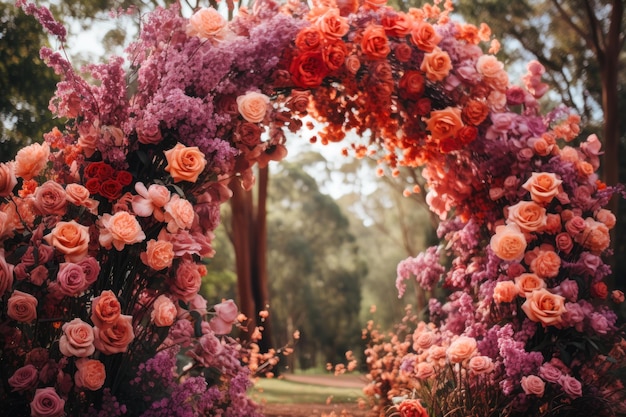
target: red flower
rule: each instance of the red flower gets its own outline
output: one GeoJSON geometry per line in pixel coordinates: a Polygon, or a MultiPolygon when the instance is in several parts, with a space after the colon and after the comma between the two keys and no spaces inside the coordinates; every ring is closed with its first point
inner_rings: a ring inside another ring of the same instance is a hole
{"type": "Polygon", "coordinates": [[[123,186],[118,181],[110,179],[103,181],[100,185],[99,194],[111,201],[116,199],[121,196],[123,186]]]}
{"type": "Polygon", "coordinates": [[[131,184],[133,182],[133,178],[132,174],[127,171],[116,171],[114,179],[118,182],[123,186],[127,186],[131,184]]]}
{"type": "Polygon", "coordinates": [[[88,190],[90,194],[90,195],[99,194],[100,190],[100,181],[96,178],[89,178],[85,184],[85,186],[88,190]]]}
{"type": "Polygon", "coordinates": [[[478,129],[474,126],[468,126],[466,125],[460,129],[457,133],[457,137],[461,144],[466,145],[473,142],[477,138],[478,134],[478,129]]]}
{"type": "Polygon", "coordinates": [[[328,69],[324,62],[323,55],[319,52],[310,51],[300,54],[293,59],[290,66],[290,72],[292,76],[292,80],[296,86],[304,88],[312,88],[321,85],[324,78],[328,73],[328,69]]]}

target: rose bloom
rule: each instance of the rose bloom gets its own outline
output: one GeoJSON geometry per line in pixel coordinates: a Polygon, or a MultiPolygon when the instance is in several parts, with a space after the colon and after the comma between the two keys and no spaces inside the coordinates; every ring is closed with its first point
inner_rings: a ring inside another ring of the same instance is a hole
{"type": "Polygon", "coordinates": [[[501,281],[496,284],[494,291],[493,298],[496,303],[509,303],[513,301],[517,297],[519,290],[517,285],[512,281],[501,281]]]}
{"type": "Polygon", "coordinates": [[[66,401],[59,396],[53,387],[47,387],[45,388],[37,389],[33,398],[30,404],[31,417],[60,417],[65,415],[64,408],[66,401]]]}
{"type": "Polygon", "coordinates": [[[15,173],[14,162],[9,162],[7,163],[0,163],[0,198],[9,196],[17,184],[17,179],[15,173]]]}
{"type": "Polygon", "coordinates": [[[203,7],[194,13],[190,18],[186,30],[188,36],[196,36],[202,39],[215,40],[220,40],[224,38],[226,33],[227,22],[220,12],[213,8],[205,8],[203,7]]]}
{"type": "Polygon", "coordinates": [[[469,360],[468,366],[471,371],[476,374],[483,374],[492,372],[494,369],[494,364],[490,357],[484,356],[474,356],[469,360]]]}
{"type": "Polygon", "coordinates": [[[391,50],[388,39],[383,26],[379,25],[371,24],[364,30],[361,41],[361,49],[366,56],[372,59],[385,59],[391,50]]]}
{"type": "Polygon", "coordinates": [[[573,377],[568,375],[563,375],[559,381],[560,384],[564,391],[569,397],[573,398],[577,398],[582,396],[582,385],[580,381],[573,377]]]}
{"type": "Polygon", "coordinates": [[[499,226],[496,228],[496,232],[491,238],[490,243],[490,247],[498,257],[506,261],[518,261],[523,258],[527,243],[524,235],[516,224],[509,224],[505,226],[499,226]]]}
{"type": "Polygon", "coordinates": [[[547,213],[546,218],[546,225],[543,231],[549,234],[556,234],[561,232],[562,228],[561,215],[554,213],[547,213]]]}
{"type": "Polygon", "coordinates": [[[396,14],[386,14],[382,16],[381,23],[385,29],[386,33],[390,36],[399,38],[403,38],[410,34],[413,26],[413,22],[412,18],[405,13],[400,12],[396,14]]]}
{"type": "Polygon", "coordinates": [[[337,70],[342,67],[345,63],[346,57],[348,54],[348,50],[346,44],[342,41],[335,41],[337,42],[327,43],[323,50],[323,55],[324,61],[329,70],[333,71],[337,70]]]}
{"type": "Polygon", "coordinates": [[[592,284],[591,289],[591,293],[594,297],[602,299],[606,299],[608,296],[608,288],[606,283],[601,281],[592,284]]]}
{"type": "Polygon", "coordinates": [[[63,295],[70,296],[78,296],[89,287],[84,270],[77,264],[64,262],[60,264],[56,279],[60,290],[63,295]]]}
{"type": "Polygon", "coordinates": [[[135,185],[135,190],[137,191],[138,195],[133,196],[131,203],[135,214],[141,217],[147,217],[153,214],[158,221],[163,221],[163,217],[162,213],[159,209],[165,206],[171,197],[171,193],[165,186],[157,184],[152,184],[147,188],[142,182],[137,182],[135,185]]]}
{"type": "Polygon", "coordinates": [[[560,187],[562,183],[562,180],[558,179],[554,173],[550,173],[540,172],[542,173],[533,172],[530,177],[522,186],[525,190],[529,191],[532,200],[540,204],[549,204],[552,200],[559,192],[560,187]]]}
{"type": "Polygon", "coordinates": [[[545,388],[545,383],[542,379],[535,375],[523,376],[521,380],[521,385],[526,395],[534,395],[539,397],[543,396],[545,388]]]}
{"type": "Polygon", "coordinates": [[[291,75],[293,83],[297,86],[303,88],[311,88],[318,87],[326,76],[329,70],[324,61],[322,53],[318,51],[308,51],[295,56],[290,65],[289,71],[291,75]]]}
{"type": "Polygon", "coordinates": [[[117,320],[121,314],[121,306],[117,298],[113,292],[109,290],[104,290],[99,296],[92,299],[91,308],[91,321],[99,328],[111,327],[117,320]]]}
{"type": "Polygon", "coordinates": [[[99,202],[90,198],[90,194],[88,190],[85,186],[79,184],[73,183],[66,185],[65,189],[67,201],[77,206],[83,206],[89,209],[92,214],[96,214],[96,212],[99,202]]]}
{"type": "Polygon", "coordinates": [[[201,266],[189,261],[184,261],[179,266],[176,272],[176,275],[170,287],[170,289],[174,295],[186,302],[191,301],[198,292],[202,283],[203,270],[199,267],[201,266]]]}
{"type": "Polygon", "coordinates": [[[595,219],[599,222],[603,223],[604,224],[610,229],[611,229],[615,226],[616,222],[616,217],[610,210],[604,209],[599,209],[595,214],[595,219]]]}
{"type": "Polygon", "coordinates": [[[174,258],[173,244],[171,242],[163,240],[153,240],[148,241],[146,251],[140,254],[140,258],[144,264],[157,271],[162,270],[171,266],[174,258]]]}
{"type": "Polygon", "coordinates": [[[563,375],[563,372],[557,367],[552,364],[548,363],[544,363],[539,369],[539,376],[548,382],[554,383],[558,382],[563,375]]]}
{"type": "Polygon", "coordinates": [[[171,233],[175,233],[180,229],[184,229],[189,230],[193,224],[195,213],[193,206],[188,200],[182,199],[179,195],[175,194],[165,206],[165,220],[167,223],[167,230],[171,233]]]}
{"type": "Polygon", "coordinates": [[[106,370],[104,364],[98,360],[82,358],[75,362],[77,370],[73,377],[77,388],[82,388],[93,391],[97,391],[103,386],[106,379],[106,370]]]}
{"type": "Polygon", "coordinates": [[[429,362],[418,362],[418,363],[415,370],[415,377],[418,379],[422,379],[422,380],[430,378],[436,375],[436,372],[434,366],[429,362]]]}
{"type": "Polygon", "coordinates": [[[125,211],[121,211],[112,216],[106,212],[101,219],[101,228],[99,237],[99,241],[102,246],[109,249],[113,246],[119,251],[123,250],[124,246],[136,243],[143,241],[146,237],[135,216],[125,211]]]}
{"type": "Polygon", "coordinates": [[[424,77],[420,71],[412,70],[407,70],[399,81],[399,94],[402,98],[416,100],[421,97],[424,92],[425,86],[424,81],[424,77]]]}
{"type": "Polygon", "coordinates": [[[164,295],[160,295],[153,303],[151,315],[151,319],[154,324],[159,327],[171,326],[174,322],[177,315],[177,310],[175,305],[170,298],[164,295]]]}
{"type": "Polygon", "coordinates": [[[264,120],[270,101],[269,97],[264,94],[252,91],[248,91],[245,95],[238,96],[236,100],[239,112],[244,119],[252,123],[259,123],[264,120]]]}
{"type": "Polygon", "coordinates": [[[406,399],[400,403],[397,407],[398,412],[400,417],[428,417],[428,413],[426,409],[422,405],[420,401],[416,399],[406,399]]]}
{"type": "Polygon", "coordinates": [[[476,63],[476,67],[478,72],[484,77],[489,78],[497,78],[499,74],[503,71],[504,64],[498,60],[495,56],[491,55],[483,55],[478,58],[476,63]]]}
{"type": "Polygon", "coordinates": [[[394,54],[396,58],[399,62],[405,63],[409,61],[411,58],[413,50],[409,45],[403,43],[399,43],[394,49],[394,54]]]}
{"type": "Polygon", "coordinates": [[[71,262],[76,262],[84,259],[87,255],[89,240],[89,230],[87,226],[83,226],[73,220],[69,222],[58,222],[53,230],[48,235],[44,236],[44,240],[65,256],[66,261],[71,262]]]}
{"type": "Polygon", "coordinates": [[[13,374],[8,380],[8,384],[12,387],[12,392],[22,392],[29,391],[35,388],[39,382],[38,371],[36,367],[30,363],[26,365],[17,369],[13,374]]]}
{"type": "Polygon", "coordinates": [[[411,36],[410,38],[411,42],[421,50],[428,53],[433,51],[436,46],[438,45],[442,38],[435,30],[433,26],[429,23],[425,21],[421,21],[414,26],[411,32],[411,36]]]}
{"type": "Polygon", "coordinates": [[[442,110],[435,110],[431,112],[431,117],[426,120],[426,127],[430,132],[431,137],[438,142],[448,138],[455,137],[458,131],[464,126],[461,117],[461,112],[460,108],[448,107],[442,110]]]}
{"type": "Polygon", "coordinates": [[[308,51],[320,49],[322,45],[323,37],[321,31],[317,27],[313,26],[308,26],[299,31],[295,39],[295,44],[297,48],[303,51],[308,51]]]}
{"type": "Polygon", "coordinates": [[[230,299],[215,305],[214,309],[217,315],[211,319],[209,323],[213,331],[217,334],[226,334],[230,333],[232,326],[238,322],[239,309],[233,300],[230,299]]]}
{"type": "Polygon", "coordinates": [[[558,325],[561,321],[561,316],[565,311],[565,298],[559,295],[554,294],[544,288],[532,292],[529,296],[527,296],[522,308],[530,320],[541,323],[543,326],[558,325]]]}
{"type": "Polygon", "coordinates": [[[179,142],[175,147],[164,152],[168,163],[165,169],[171,175],[175,182],[185,181],[192,182],[196,182],[199,176],[206,167],[207,162],[203,153],[199,151],[198,147],[186,147],[179,142]]]}
{"type": "Polygon", "coordinates": [[[422,62],[420,68],[426,75],[429,80],[433,82],[442,81],[449,73],[452,68],[452,65],[450,57],[446,52],[441,50],[439,47],[435,47],[432,52],[425,54],[422,62]]]}
{"type": "Polygon", "coordinates": [[[20,149],[15,156],[14,165],[15,175],[25,180],[31,180],[36,176],[46,167],[50,153],[50,147],[45,141],[43,144],[35,143],[20,149]]]}
{"type": "Polygon", "coordinates": [[[535,291],[546,287],[546,282],[534,273],[524,273],[515,278],[515,283],[518,289],[518,294],[523,297],[526,298],[532,294],[535,291]]]}
{"type": "Polygon", "coordinates": [[[102,328],[98,327],[94,327],[94,344],[96,349],[106,355],[118,353],[126,352],[130,343],[134,340],[134,335],[132,323],[132,316],[128,315],[120,315],[114,323],[109,327],[102,328]]]}
{"type": "Polygon", "coordinates": [[[547,220],[545,208],[534,202],[530,201],[521,201],[516,204],[508,207],[508,214],[507,223],[514,223],[518,225],[523,232],[530,232],[541,231],[545,228],[547,220]]]}
{"type": "Polygon", "coordinates": [[[352,74],[356,74],[360,68],[361,67],[361,63],[359,59],[356,55],[350,55],[346,57],[345,66],[348,72],[352,74]]]}
{"type": "Polygon", "coordinates": [[[623,302],[624,302],[625,298],[624,292],[620,290],[613,290],[611,293],[611,298],[614,303],[619,304],[623,302]]]}
{"type": "Polygon", "coordinates": [[[67,203],[66,193],[63,187],[55,181],[47,181],[35,190],[35,207],[40,214],[45,215],[54,215],[61,216],[66,213],[67,203]]]}
{"type": "Polygon", "coordinates": [[[469,124],[476,126],[480,125],[487,117],[489,114],[489,107],[482,101],[476,100],[474,99],[467,102],[463,108],[462,114],[463,120],[469,124]]]}
{"type": "Polygon", "coordinates": [[[62,326],[63,334],[60,338],[59,343],[59,348],[62,354],[66,356],[87,357],[94,353],[95,349],[94,344],[94,332],[92,326],[78,318],[76,318],[71,321],[66,323],[62,326]]]}
{"type": "Polygon", "coordinates": [[[561,265],[561,258],[556,252],[552,251],[541,250],[536,258],[531,261],[530,266],[530,270],[535,273],[542,278],[553,278],[557,276],[559,272],[561,265]]]}
{"type": "Polygon", "coordinates": [[[325,38],[337,40],[347,34],[350,28],[347,18],[339,15],[339,10],[335,8],[331,8],[326,11],[315,23],[325,38]]]}
{"type": "Polygon", "coordinates": [[[7,303],[7,315],[12,319],[22,323],[31,323],[37,319],[37,310],[38,300],[30,294],[15,289],[11,295],[7,303]]]}
{"type": "Polygon", "coordinates": [[[602,252],[610,246],[610,234],[609,229],[606,225],[591,218],[587,218],[585,221],[586,227],[581,236],[579,236],[578,240],[582,245],[593,253],[598,254],[602,252]]]}
{"type": "Polygon", "coordinates": [[[477,343],[475,339],[470,337],[464,336],[460,336],[450,344],[446,351],[446,355],[451,363],[459,363],[471,357],[476,353],[477,349],[477,343]]]}

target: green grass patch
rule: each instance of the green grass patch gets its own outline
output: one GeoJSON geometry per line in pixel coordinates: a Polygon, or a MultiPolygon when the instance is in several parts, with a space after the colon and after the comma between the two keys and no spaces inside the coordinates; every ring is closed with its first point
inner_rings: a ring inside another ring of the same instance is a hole
{"type": "Polygon", "coordinates": [[[364,397],[362,390],[357,388],[332,387],[326,386],[307,384],[279,379],[259,379],[249,394],[254,401],[279,404],[294,404],[303,403],[324,404],[332,396],[332,403],[353,403],[357,402],[358,398],[364,397]]]}

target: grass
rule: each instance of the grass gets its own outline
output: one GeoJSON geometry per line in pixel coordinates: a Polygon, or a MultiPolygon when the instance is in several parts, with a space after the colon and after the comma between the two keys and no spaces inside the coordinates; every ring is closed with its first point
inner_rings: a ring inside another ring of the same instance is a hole
{"type": "Polygon", "coordinates": [[[266,403],[285,404],[302,404],[306,403],[325,404],[330,397],[333,403],[354,403],[360,398],[364,397],[362,390],[357,388],[331,387],[318,385],[306,384],[298,382],[275,379],[259,379],[249,394],[254,401],[266,403]]]}

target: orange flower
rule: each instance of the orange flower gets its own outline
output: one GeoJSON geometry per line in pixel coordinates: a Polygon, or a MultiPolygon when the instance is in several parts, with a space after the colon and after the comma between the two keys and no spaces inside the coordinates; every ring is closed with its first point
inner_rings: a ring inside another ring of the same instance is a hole
{"type": "Polygon", "coordinates": [[[425,54],[420,69],[426,73],[426,76],[429,80],[434,82],[443,80],[449,73],[452,68],[451,59],[447,53],[436,46],[433,51],[425,54]]]}
{"type": "Polygon", "coordinates": [[[199,151],[198,147],[186,147],[179,142],[175,147],[164,152],[168,164],[165,170],[170,173],[175,182],[185,181],[192,182],[196,182],[199,176],[206,166],[207,162],[203,153],[199,151]]]}
{"type": "Polygon", "coordinates": [[[121,211],[113,215],[107,213],[102,216],[101,221],[101,227],[99,241],[102,246],[109,249],[113,246],[119,251],[123,250],[124,246],[140,242],[147,238],[135,216],[125,211],[121,211]]]}
{"type": "Polygon", "coordinates": [[[309,26],[302,29],[297,35],[295,40],[295,44],[297,48],[303,51],[311,51],[320,49],[323,41],[323,36],[321,32],[317,27],[313,26],[309,26]]]}
{"type": "Polygon", "coordinates": [[[237,102],[238,110],[244,119],[251,123],[259,123],[263,121],[267,112],[268,106],[270,101],[269,97],[264,94],[252,91],[250,91],[245,94],[237,97],[236,102],[237,102]]]}
{"type": "Polygon", "coordinates": [[[559,255],[552,250],[541,250],[535,259],[531,260],[530,267],[531,271],[535,273],[542,278],[553,278],[557,276],[559,272],[561,264],[561,259],[559,255]]]}
{"type": "Polygon", "coordinates": [[[514,223],[518,225],[522,231],[529,232],[542,231],[545,227],[547,222],[546,209],[534,202],[528,201],[521,201],[514,205],[509,207],[508,208],[508,214],[507,223],[514,223]]]}
{"type": "Polygon", "coordinates": [[[322,15],[315,23],[325,38],[330,39],[338,40],[348,33],[350,27],[346,18],[340,15],[338,9],[332,8],[322,15]]]}
{"type": "Polygon", "coordinates": [[[525,298],[529,297],[534,291],[547,287],[545,281],[535,274],[533,273],[524,273],[515,278],[515,283],[518,288],[519,295],[525,298]]]}
{"type": "Polygon", "coordinates": [[[415,25],[411,32],[411,42],[421,50],[425,52],[432,52],[439,43],[442,38],[435,30],[433,26],[429,23],[425,21],[421,21],[415,25]]]}
{"type": "Polygon", "coordinates": [[[525,312],[529,319],[536,322],[540,322],[543,326],[558,325],[561,321],[561,316],[566,310],[564,304],[564,297],[559,295],[553,294],[546,289],[540,289],[533,292],[526,300],[522,306],[522,310],[525,312]]]}
{"type": "Polygon", "coordinates": [[[50,152],[50,147],[45,141],[43,144],[35,143],[19,150],[16,155],[14,163],[15,175],[26,180],[30,180],[39,174],[46,166],[50,152]]]}
{"type": "Polygon", "coordinates": [[[487,117],[489,114],[489,107],[483,101],[472,99],[467,102],[464,107],[462,113],[463,120],[467,123],[476,126],[480,125],[487,117]]]}
{"type": "Polygon", "coordinates": [[[523,258],[527,243],[524,235],[516,224],[509,224],[505,226],[498,226],[496,229],[496,233],[491,237],[490,246],[496,255],[503,260],[508,261],[520,260],[523,258]]]}
{"type": "Polygon", "coordinates": [[[75,362],[77,370],[74,376],[75,385],[79,388],[84,388],[93,391],[97,391],[103,386],[106,379],[106,370],[104,364],[98,360],[93,359],[81,358],[75,362]]]}
{"type": "Polygon", "coordinates": [[[324,61],[329,70],[334,71],[342,67],[346,61],[346,57],[348,54],[348,50],[344,42],[340,41],[336,41],[338,42],[327,43],[323,49],[323,55],[324,61]]]}
{"type": "Polygon", "coordinates": [[[94,327],[94,345],[96,349],[106,355],[118,353],[126,352],[130,343],[134,338],[134,333],[132,323],[132,316],[128,315],[122,315],[109,327],[104,328],[94,327]]]}
{"type": "Polygon", "coordinates": [[[446,354],[451,363],[459,363],[463,361],[472,357],[477,351],[477,342],[474,338],[465,336],[460,336],[451,343],[447,349],[446,354]]]}
{"type": "Polygon", "coordinates": [[[14,290],[7,302],[7,315],[14,320],[21,323],[31,323],[37,319],[37,310],[38,300],[30,294],[18,290],[14,290]]]}
{"type": "Polygon", "coordinates": [[[383,26],[371,24],[365,29],[361,41],[361,48],[364,54],[370,58],[375,59],[385,59],[391,50],[388,39],[383,26]]]}
{"type": "Polygon", "coordinates": [[[174,258],[173,243],[163,240],[153,240],[148,241],[146,251],[140,254],[140,258],[144,264],[157,271],[164,269],[171,266],[174,258]]]}
{"type": "Polygon", "coordinates": [[[518,288],[513,281],[500,281],[495,285],[493,297],[496,303],[508,303],[513,301],[518,294],[518,288]]]}
{"type": "Polygon", "coordinates": [[[559,193],[560,187],[562,180],[558,179],[554,173],[550,173],[540,172],[542,173],[533,172],[530,177],[521,187],[530,192],[532,200],[541,204],[549,204],[555,196],[559,193]]]}
{"type": "Polygon", "coordinates": [[[44,240],[65,256],[66,261],[71,262],[77,262],[83,259],[87,256],[89,241],[89,230],[87,226],[83,226],[73,220],[69,222],[58,222],[53,230],[48,235],[44,236],[44,240]]]}
{"type": "Polygon", "coordinates": [[[156,326],[160,327],[171,326],[174,322],[177,315],[177,311],[176,307],[172,301],[165,295],[160,295],[154,302],[152,307],[153,309],[151,313],[151,319],[156,326]]]}
{"type": "Polygon", "coordinates": [[[430,135],[436,143],[448,138],[454,138],[459,130],[464,126],[461,117],[461,109],[453,107],[448,107],[442,110],[436,110],[431,112],[431,117],[426,120],[427,130],[430,130],[430,135]]]}
{"type": "Polygon", "coordinates": [[[91,320],[97,327],[104,328],[110,326],[117,320],[121,313],[121,306],[117,298],[113,292],[109,290],[104,290],[100,295],[92,300],[91,306],[91,320]]]}
{"type": "Polygon", "coordinates": [[[401,402],[397,407],[400,417],[428,417],[428,413],[426,409],[422,405],[420,401],[416,399],[408,399],[401,402]]]}
{"type": "Polygon", "coordinates": [[[17,179],[15,173],[14,164],[15,163],[11,162],[6,163],[0,163],[0,198],[9,196],[17,184],[17,179]]]}
{"type": "Polygon", "coordinates": [[[203,7],[192,15],[189,20],[186,31],[189,36],[196,36],[202,39],[217,40],[223,39],[226,33],[227,21],[216,9],[203,7]]]}

